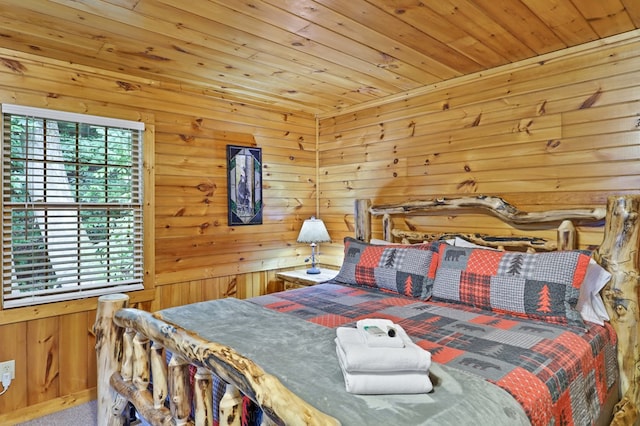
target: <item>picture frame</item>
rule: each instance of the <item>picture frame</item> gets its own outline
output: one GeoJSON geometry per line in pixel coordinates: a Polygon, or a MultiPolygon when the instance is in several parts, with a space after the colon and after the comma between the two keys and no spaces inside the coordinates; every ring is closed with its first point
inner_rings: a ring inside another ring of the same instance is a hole
{"type": "Polygon", "coordinates": [[[227,145],[228,199],[228,226],[251,225],[262,224],[263,214],[262,181],[262,148],[227,145]]]}

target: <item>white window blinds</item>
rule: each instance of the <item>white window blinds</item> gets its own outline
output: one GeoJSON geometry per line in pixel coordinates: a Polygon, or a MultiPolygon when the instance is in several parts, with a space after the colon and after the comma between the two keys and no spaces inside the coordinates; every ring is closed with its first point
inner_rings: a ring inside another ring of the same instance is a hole
{"type": "Polygon", "coordinates": [[[107,293],[143,289],[143,209],[141,159],[143,123],[4,104],[2,108],[2,255],[2,294],[3,308],[7,308],[94,296],[107,293]]]}

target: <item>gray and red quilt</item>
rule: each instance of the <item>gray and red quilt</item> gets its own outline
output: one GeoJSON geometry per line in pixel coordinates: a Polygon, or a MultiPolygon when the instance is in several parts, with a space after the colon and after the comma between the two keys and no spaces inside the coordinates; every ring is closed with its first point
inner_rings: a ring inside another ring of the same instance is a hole
{"type": "Polygon", "coordinates": [[[363,318],[387,318],[402,326],[418,345],[431,352],[434,362],[475,374],[501,387],[513,396],[525,410],[533,425],[591,425],[600,413],[602,405],[617,379],[616,340],[612,327],[608,324],[601,326],[589,323],[583,328],[525,319],[457,304],[421,300],[375,289],[329,283],[252,298],[250,302],[330,328],[352,325],[363,318]]]}

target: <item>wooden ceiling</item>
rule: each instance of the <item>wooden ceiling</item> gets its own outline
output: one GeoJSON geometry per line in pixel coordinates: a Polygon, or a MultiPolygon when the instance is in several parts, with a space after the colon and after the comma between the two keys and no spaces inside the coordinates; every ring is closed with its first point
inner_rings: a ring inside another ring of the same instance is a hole
{"type": "Polygon", "coordinates": [[[231,100],[257,101],[284,108],[322,114],[447,80],[640,28],[640,0],[1,0],[0,5],[0,47],[27,52],[92,67],[148,79],[159,85],[177,84],[231,100]]]}

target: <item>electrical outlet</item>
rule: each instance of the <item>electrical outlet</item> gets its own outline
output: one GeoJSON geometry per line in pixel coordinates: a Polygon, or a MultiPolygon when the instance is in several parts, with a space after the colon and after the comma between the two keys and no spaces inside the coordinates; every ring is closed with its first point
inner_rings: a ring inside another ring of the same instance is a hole
{"type": "Polygon", "coordinates": [[[9,373],[12,380],[15,379],[15,360],[9,360],[11,361],[0,362],[0,379],[5,373],[9,373]]]}

